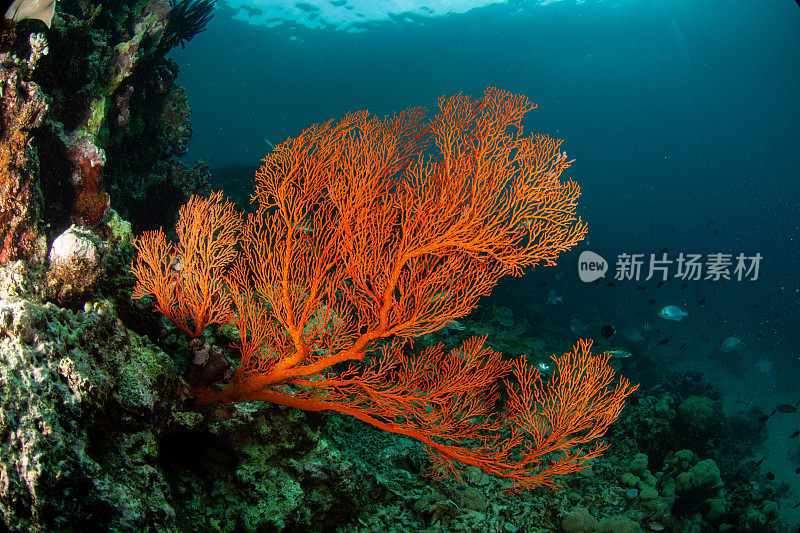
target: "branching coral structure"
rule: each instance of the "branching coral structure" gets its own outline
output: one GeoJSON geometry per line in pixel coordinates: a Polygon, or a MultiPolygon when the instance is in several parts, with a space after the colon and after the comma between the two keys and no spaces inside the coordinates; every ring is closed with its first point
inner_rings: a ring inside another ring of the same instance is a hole
{"type": "Polygon", "coordinates": [[[419,439],[428,448],[435,477],[459,476],[466,464],[509,479],[511,492],[538,486],[557,486],[557,475],[579,471],[606,448],[598,439],[618,416],[628,395],[636,388],[609,367],[607,354],[593,357],[587,341],[555,360],[558,370],[547,382],[522,358],[509,362],[477,336],[449,351],[437,346],[415,353],[408,340],[439,329],[470,312],[504,275],[520,275],[528,266],[547,265],[586,236],[586,226],[576,215],[579,185],[559,178],[570,164],[557,139],[523,133],[522,118],[535,106],[525,97],[490,88],[478,100],[462,95],[439,99],[439,113],[427,122],[424,109],[412,109],[381,120],[363,111],[310,128],[275,148],[255,175],[258,211],[241,220],[217,194],[208,200],[193,199],[180,213],[179,245],[168,244],[162,232],[147,233],[135,243],[140,253],[132,268],[138,280],[133,297],[155,296],[158,309],[186,332],[196,336],[210,323],[231,322],[238,331],[241,361],[231,382],[192,389],[197,405],[261,400],[312,411],[331,410],[346,413],[381,429],[419,439]]]}

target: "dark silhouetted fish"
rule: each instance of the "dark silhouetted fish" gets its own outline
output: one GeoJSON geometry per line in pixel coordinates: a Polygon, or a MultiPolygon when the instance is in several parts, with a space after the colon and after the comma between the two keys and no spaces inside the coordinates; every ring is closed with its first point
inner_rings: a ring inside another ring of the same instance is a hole
{"type": "Polygon", "coordinates": [[[537,286],[541,288],[542,287],[546,286],[549,283],[546,281],[540,281],[537,286]]]}
{"type": "Polygon", "coordinates": [[[668,337],[663,339],[662,339],[656,344],[660,345],[664,345],[668,343],[669,341],[668,337]]]}
{"type": "Polygon", "coordinates": [[[682,284],[682,285],[680,290],[684,290],[686,289],[688,285],[686,283],[682,284]]]}
{"type": "Polygon", "coordinates": [[[685,343],[683,343],[679,348],[679,350],[684,350],[682,349],[686,348],[687,344],[685,343]]]}
{"type": "Polygon", "coordinates": [[[798,409],[796,405],[786,404],[782,404],[778,406],[777,406],[776,410],[779,412],[784,413],[794,413],[798,412],[798,409]]]}
{"type": "Polygon", "coordinates": [[[654,305],[656,301],[655,299],[652,299],[648,300],[648,305],[654,305]]]}
{"type": "Polygon", "coordinates": [[[709,499],[719,499],[719,489],[725,488],[723,484],[711,487],[705,486],[693,486],[681,493],[674,501],[672,507],[672,514],[676,516],[686,516],[698,511],[709,499]]]}
{"type": "Polygon", "coordinates": [[[705,305],[706,301],[706,299],[705,298],[702,298],[698,301],[697,305],[701,305],[699,306],[705,305]]]}
{"type": "Polygon", "coordinates": [[[795,430],[790,436],[791,439],[793,439],[800,435],[800,430],[795,430]]]}
{"type": "Polygon", "coordinates": [[[657,283],[656,288],[657,289],[664,285],[665,282],[662,280],[657,283]]]}
{"type": "Polygon", "coordinates": [[[601,329],[601,335],[606,338],[610,338],[616,334],[616,330],[614,326],[610,325],[604,325],[601,329]]]}

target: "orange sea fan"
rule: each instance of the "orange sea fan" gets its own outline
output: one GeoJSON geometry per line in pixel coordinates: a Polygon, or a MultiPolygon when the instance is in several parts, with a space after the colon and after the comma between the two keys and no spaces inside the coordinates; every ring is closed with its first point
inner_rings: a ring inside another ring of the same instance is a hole
{"type": "Polygon", "coordinates": [[[511,479],[511,491],[539,485],[555,486],[554,476],[579,470],[606,448],[603,444],[583,448],[603,434],[635,387],[616,377],[605,355],[592,357],[589,342],[557,359],[557,375],[547,383],[523,358],[509,363],[477,337],[450,351],[436,346],[415,353],[407,339],[434,331],[470,312],[504,274],[520,275],[526,267],[554,264],[557,257],[585,237],[586,226],[576,215],[579,185],[560,176],[571,165],[559,142],[543,135],[524,136],[522,119],[534,106],[527,98],[491,88],[477,101],[463,95],[439,99],[439,113],[427,122],[423,109],[412,109],[383,119],[365,112],[351,113],[340,121],[318,124],[276,147],[257,172],[254,200],[259,208],[242,222],[216,194],[208,202],[195,197],[181,210],[178,247],[167,244],[162,232],[149,233],[137,240],[136,297],[154,293],[158,309],[189,334],[198,335],[207,324],[229,321],[238,329],[241,360],[232,383],[193,389],[197,405],[260,400],[307,410],[336,410],[388,431],[414,437],[429,447],[434,475],[458,475],[465,464],[511,479]],[[501,405],[501,387],[506,389],[508,399],[501,405]]]}

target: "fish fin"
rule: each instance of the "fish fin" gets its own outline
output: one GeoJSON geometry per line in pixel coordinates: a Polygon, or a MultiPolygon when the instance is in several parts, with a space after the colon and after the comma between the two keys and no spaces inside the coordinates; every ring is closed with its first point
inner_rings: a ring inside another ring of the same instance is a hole
{"type": "Polygon", "coordinates": [[[55,0],[15,0],[10,6],[6,12],[4,17],[17,21],[25,19],[37,19],[43,21],[48,28],[50,28],[55,9],[55,0]]]}

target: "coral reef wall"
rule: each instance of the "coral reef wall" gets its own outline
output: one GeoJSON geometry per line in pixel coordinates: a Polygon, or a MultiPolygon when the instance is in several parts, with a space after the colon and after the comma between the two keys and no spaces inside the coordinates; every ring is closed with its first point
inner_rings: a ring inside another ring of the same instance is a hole
{"type": "Polygon", "coordinates": [[[96,530],[112,523],[119,530],[133,530],[170,523],[174,513],[166,501],[166,481],[151,464],[157,454],[156,438],[171,409],[172,391],[176,387],[167,356],[149,341],[126,329],[108,302],[88,305],[77,313],[43,301],[27,291],[39,284],[19,261],[15,267],[0,269],[0,458],[0,520],[12,531],[55,531],[96,530]]]}
{"type": "Polygon", "coordinates": [[[3,20],[0,29],[0,530],[39,531],[162,529],[175,522],[167,484],[156,463],[159,432],[177,418],[180,387],[169,358],[146,338],[128,329],[120,316],[142,329],[147,320],[135,319],[130,303],[131,224],[120,218],[117,209],[143,227],[172,223],[173,214],[191,193],[204,190],[208,168],[200,164],[193,170],[172,159],[183,154],[191,134],[190,111],[183,89],[175,84],[177,66],[163,56],[170,48],[158,45],[169,32],[169,15],[174,5],[167,0],[98,3],[60,0],[49,29],[41,20],[3,20]]]}
{"type": "Polygon", "coordinates": [[[39,236],[37,221],[38,217],[39,191],[36,179],[39,167],[38,160],[29,143],[32,130],[41,124],[47,108],[46,98],[40,86],[30,80],[39,60],[48,50],[43,34],[30,34],[30,54],[27,59],[22,59],[9,51],[0,51],[0,265],[16,259],[40,260],[44,252],[44,244],[39,236]]]}
{"type": "MultiPolygon", "coordinates": [[[[168,0],[126,1],[97,4],[82,1],[62,0],[58,5],[51,29],[46,34],[50,53],[30,77],[49,98],[49,108],[44,120],[34,133],[33,144],[38,150],[40,164],[39,179],[44,200],[40,217],[59,230],[73,220],[91,227],[98,225],[111,207],[132,223],[136,231],[171,223],[172,213],[194,192],[205,192],[209,173],[203,164],[192,169],[172,159],[184,154],[192,132],[189,120],[191,110],[182,88],[174,83],[179,69],[173,61],[163,56],[170,49],[158,44],[170,34],[169,19],[172,5],[168,0]]],[[[33,27],[41,27],[39,21],[23,21],[16,26],[17,42],[33,27]]]]}

